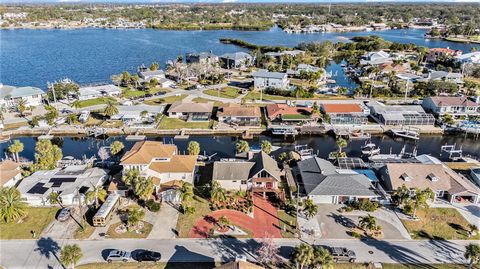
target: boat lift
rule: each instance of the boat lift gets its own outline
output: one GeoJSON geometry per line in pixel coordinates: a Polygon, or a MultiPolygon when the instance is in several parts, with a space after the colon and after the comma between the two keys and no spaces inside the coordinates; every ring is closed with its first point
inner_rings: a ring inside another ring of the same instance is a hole
{"type": "Polygon", "coordinates": [[[456,143],[452,145],[450,145],[446,144],[442,146],[441,147],[441,152],[444,152],[448,154],[450,160],[456,161],[462,158],[463,158],[463,152],[462,147],[461,145],[459,149],[456,148],[456,143]]]}
{"type": "Polygon", "coordinates": [[[405,126],[400,129],[390,129],[390,131],[394,137],[400,137],[408,139],[419,140],[420,136],[420,129],[416,127],[409,126],[405,126]]]}

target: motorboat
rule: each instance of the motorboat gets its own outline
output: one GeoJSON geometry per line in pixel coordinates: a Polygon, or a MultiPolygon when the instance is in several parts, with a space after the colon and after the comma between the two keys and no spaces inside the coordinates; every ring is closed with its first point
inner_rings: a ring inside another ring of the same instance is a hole
{"type": "Polygon", "coordinates": [[[380,153],[380,148],[375,144],[370,141],[368,142],[366,142],[364,146],[361,147],[361,151],[363,155],[370,156],[376,155],[380,153]]]}

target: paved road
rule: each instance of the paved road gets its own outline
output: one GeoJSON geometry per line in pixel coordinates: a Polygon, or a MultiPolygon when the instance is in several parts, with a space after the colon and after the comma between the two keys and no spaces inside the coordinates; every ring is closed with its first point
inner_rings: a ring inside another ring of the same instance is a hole
{"type": "MultiPolygon", "coordinates": [[[[132,239],[114,240],[65,240],[57,241],[47,238],[42,238],[38,240],[0,240],[0,265],[7,269],[18,268],[62,268],[57,259],[61,247],[66,244],[73,243],[79,244],[83,251],[84,255],[79,264],[105,261],[102,255],[112,248],[119,248],[130,251],[140,248],[152,249],[162,252],[162,261],[179,262],[200,262],[227,261],[232,259],[237,255],[245,255],[250,261],[255,259],[254,253],[258,245],[258,241],[251,239],[189,239],[139,240],[132,239]]],[[[318,240],[310,243],[332,246],[342,246],[350,248],[356,252],[358,262],[367,262],[371,261],[389,263],[465,263],[463,256],[465,245],[471,242],[465,241],[422,241],[404,240],[382,241],[370,240],[366,241],[354,240],[318,240]]],[[[283,257],[287,257],[292,250],[300,241],[296,239],[275,239],[283,257]]]]}

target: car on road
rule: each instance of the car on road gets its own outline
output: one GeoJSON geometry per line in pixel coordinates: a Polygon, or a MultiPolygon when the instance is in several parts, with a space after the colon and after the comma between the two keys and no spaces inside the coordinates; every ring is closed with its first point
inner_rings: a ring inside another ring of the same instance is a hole
{"type": "Polygon", "coordinates": [[[57,220],[61,222],[67,221],[70,217],[73,212],[73,209],[68,207],[63,207],[60,211],[57,217],[57,220]]]}
{"type": "Polygon", "coordinates": [[[139,262],[147,261],[151,261],[156,262],[160,261],[161,255],[159,252],[157,252],[149,250],[140,250],[136,251],[136,253],[134,259],[139,262]]]}
{"type": "Polygon", "coordinates": [[[160,91],[153,94],[156,96],[158,96],[166,94],[166,92],[164,91],[160,91]]]}
{"type": "Polygon", "coordinates": [[[154,96],[151,94],[145,94],[145,97],[148,98],[154,96]]]}
{"type": "Polygon", "coordinates": [[[332,247],[328,249],[333,257],[334,262],[347,262],[354,263],[356,259],[356,255],[355,252],[346,248],[340,247],[332,247]]]}
{"type": "Polygon", "coordinates": [[[106,259],[106,261],[110,263],[116,261],[128,262],[131,258],[131,253],[129,252],[116,249],[110,251],[106,259]]]}

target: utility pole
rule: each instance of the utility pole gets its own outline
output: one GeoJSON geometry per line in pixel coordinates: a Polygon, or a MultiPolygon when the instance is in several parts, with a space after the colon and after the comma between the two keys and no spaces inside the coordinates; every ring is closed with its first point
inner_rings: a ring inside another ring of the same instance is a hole
{"type": "Polygon", "coordinates": [[[407,103],[408,89],[409,84],[410,80],[408,79],[407,78],[405,92],[405,97],[404,102],[407,103]]]}

